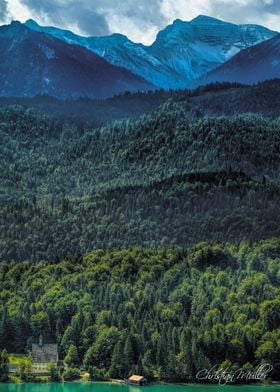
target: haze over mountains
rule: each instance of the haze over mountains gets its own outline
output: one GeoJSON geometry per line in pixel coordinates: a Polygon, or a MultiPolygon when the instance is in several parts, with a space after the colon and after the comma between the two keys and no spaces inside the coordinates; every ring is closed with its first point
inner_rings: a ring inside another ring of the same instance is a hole
{"type": "Polygon", "coordinates": [[[200,16],[189,22],[176,20],[159,33],[154,43],[150,46],[132,42],[126,36],[119,34],[103,37],[81,37],[71,32],[52,27],[42,27],[31,19],[24,24],[16,22],[0,28],[0,48],[1,52],[0,67],[0,96],[31,97],[40,94],[46,94],[60,99],[84,97],[95,98],[105,98],[128,91],[144,91],[162,88],[166,89],[189,88],[199,84],[204,84],[214,81],[238,81],[244,83],[252,83],[280,76],[280,66],[279,34],[264,27],[256,25],[237,25],[206,16],[200,16]]]}

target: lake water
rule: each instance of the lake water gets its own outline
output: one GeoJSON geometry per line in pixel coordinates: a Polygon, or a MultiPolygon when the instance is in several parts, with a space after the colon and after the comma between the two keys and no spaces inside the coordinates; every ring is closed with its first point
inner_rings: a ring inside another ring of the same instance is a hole
{"type": "Polygon", "coordinates": [[[0,384],[0,392],[280,392],[280,385],[264,386],[232,386],[202,385],[176,385],[172,384],[162,385],[153,385],[140,388],[123,384],[93,383],[66,383],[64,384],[0,384]]]}

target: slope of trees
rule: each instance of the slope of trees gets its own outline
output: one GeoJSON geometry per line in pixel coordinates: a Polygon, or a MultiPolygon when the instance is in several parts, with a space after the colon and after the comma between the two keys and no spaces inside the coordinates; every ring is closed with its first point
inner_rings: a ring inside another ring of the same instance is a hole
{"type": "Polygon", "coordinates": [[[213,85],[195,91],[159,92],[152,94],[125,95],[106,102],[54,102],[46,97],[37,98],[35,110],[30,108],[33,104],[0,107],[0,337],[0,378],[6,378],[7,352],[28,352],[31,344],[42,333],[46,341],[59,341],[60,357],[65,358],[70,368],[69,379],[82,368],[89,370],[92,378],[124,377],[134,372],[142,373],[150,379],[176,381],[194,380],[197,370],[219,363],[223,366],[252,368],[263,361],[271,362],[275,369],[272,377],[279,378],[279,259],[280,241],[279,172],[280,158],[279,81],[272,81],[252,87],[226,85],[213,85]],[[106,126],[104,122],[146,112],[139,118],[112,122],[106,126]],[[52,116],[37,113],[47,107],[50,112],[57,103],[58,115],[52,116]],[[73,109],[73,116],[61,117],[73,109]],[[83,117],[92,108],[92,117],[83,117]]]}
{"type": "Polygon", "coordinates": [[[247,115],[231,117],[206,117],[195,119],[178,104],[166,103],[153,113],[136,120],[128,120],[114,123],[110,126],[99,129],[93,129],[87,126],[81,128],[76,124],[67,120],[57,121],[17,107],[4,109],[0,113],[0,125],[2,141],[0,149],[1,155],[0,161],[2,169],[0,174],[2,195],[9,199],[17,199],[24,195],[28,197],[34,196],[41,197],[83,196],[96,191],[132,184],[145,184],[175,175],[200,171],[204,172],[230,170],[241,170],[250,176],[260,179],[265,175],[268,181],[279,182],[280,144],[279,120],[272,120],[254,115],[247,115]]]}
{"type": "Polygon", "coordinates": [[[221,241],[259,240],[279,235],[279,206],[280,120],[250,114],[227,117],[197,117],[195,112],[184,110],[187,103],[186,99],[165,103],[152,113],[135,120],[119,121],[97,129],[88,124],[48,117],[17,106],[0,109],[0,125],[2,141],[0,148],[0,185],[1,189],[0,208],[0,260],[52,260],[67,257],[74,258],[98,247],[107,248],[142,246],[157,248],[164,246],[185,246],[208,240],[221,241]]]}
{"type": "Polygon", "coordinates": [[[70,367],[82,367],[90,371],[92,378],[125,377],[134,372],[142,373],[150,379],[180,381],[193,380],[197,371],[218,364],[235,368],[244,366],[249,369],[263,361],[270,362],[275,369],[271,376],[279,379],[279,338],[280,290],[279,259],[280,241],[275,239],[250,245],[245,241],[238,246],[230,245],[201,243],[189,249],[168,249],[161,251],[139,248],[112,251],[96,250],[75,261],[67,260],[53,264],[24,262],[0,263],[1,306],[0,333],[0,347],[12,352],[21,352],[29,350],[32,341],[37,340],[41,332],[46,341],[59,341],[60,358],[64,358],[70,367]]]}
{"type": "Polygon", "coordinates": [[[108,249],[135,246],[146,246],[155,248],[192,245],[200,241],[227,241],[236,242],[244,240],[258,240],[280,235],[280,211],[279,204],[280,190],[278,186],[260,183],[252,180],[241,173],[205,173],[186,176],[172,177],[163,181],[151,183],[145,186],[127,186],[109,190],[81,198],[65,198],[49,202],[33,199],[23,199],[12,202],[2,201],[1,206],[0,227],[1,231],[0,250],[0,260],[30,260],[34,262],[42,260],[60,260],[66,257],[73,259],[86,252],[100,247],[108,249]]]}

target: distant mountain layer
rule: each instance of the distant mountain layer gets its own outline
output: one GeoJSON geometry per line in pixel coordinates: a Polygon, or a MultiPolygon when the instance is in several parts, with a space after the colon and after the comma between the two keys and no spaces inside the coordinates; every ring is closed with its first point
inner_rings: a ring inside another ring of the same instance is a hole
{"type": "Polygon", "coordinates": [[[80,46],[68,44],[46,34],[34,31],[18,22],[13,22],[12,24],[0,27],[0,49],[1,53],[0,64],[0,96],[33,96],[37,94],[46,94],[60,98],[67,98],[84,96],[94,98],[105,98],[128,90],[133,91],[152,89],[152,85],[124,68],[114,66],[101,57],[80,46]]]}
{"type": "Polygon", "coordinates": [[[227,62],[198,81],[197,84],[204,84],[217,81],[221,82],[223,81],[238,82],[252,84],[257,82],[275,78],[280,78],[280,33],[278,35],[267,41],[242,51],[227,62]]]}
{"type": "Polygon", "coordinates": [[[158,90],[151,93],[126,93],[112,98],[99,100],[83,98],[81,99],[61,100],[44,95],[31,98],[25,97],[0,97],[0,108],[12,105],[20,106],[42,114],[61,119],[65,118],[81,122],[81,128],[87,128],[86,124],[90,123],[90,127],[101,126],[116,120],[125,119],[133,120],[132,119],[143,114],[147,114],[153,111],[167,101],[179,103],[184,102],[183,108],[179,108],[185,113],[197,118],[204,116],[220,116],[224,115],[228,116],[249,113],[257,113],[274,118],[280,117],[280,79],[276,79],[252,86],[248,86],[226,83],[219,83],[201,87],[195,90],[158,90]]]}
{"type": "Polygon", "coordinates": [[[183,88],[189,86],[192,81],[213,70],[228,60],[239,51],[274,37],[277,33],[261,26],[255,25],[236,25],[205,16],[200,16],[189,22],[177,20],[159,33],[154,43],[150,47],[130,41],[125,35],[116,34],[106,37],[83,37],[76,35],[71,32],[52,27],[42,27],[32,20],[27,21],[26,25],[31,29],[44,32],[68,43],[81,45],[101,56],[112,64],[123,67],[142,77],[157,86],[165,88],[183,88]]]}

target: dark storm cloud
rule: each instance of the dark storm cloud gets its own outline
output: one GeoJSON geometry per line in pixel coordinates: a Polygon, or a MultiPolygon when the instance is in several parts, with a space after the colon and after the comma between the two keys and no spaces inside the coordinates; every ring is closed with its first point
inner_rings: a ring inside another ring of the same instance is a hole
{"type": "MultiPolygon", "coordinates": [[[[280,0],[251,0],[243,1],[239,0],[235,1],[223,0],[212,0],[211,3],[211,13],[225,20],[231,20],[237,23],[255,23],[264,24],[269,21],[269,18],[276,17],[280,17],[280,0]]],[[[280,24],[279,27],[280,30],[280,24]]]]}
{"type": "Polygon", "coordinates": [[[7,1],[5,0],[0,0],[0,21],[5,21],[8,14],[7,1]]]}
{"type": "Polygon", "coordinates": [[[263,6],[264,11],[267,12],[274,14],[276,14],[275,13],[279,15],[280,13],[280,4],[279,0],[274,0],[270,2],[265,2],[265,4],[263,6]]]}
{"type": "MultiPolygon", "coordinates": [[[[134,40],[150,42],[155,38],[156,33],[177,18],[189,20],[200,14],[204,14],[236,23],[254,23],[266,25],[276,30],[280,30],[280,0],[16,0],[26,7],[29,15],[40,23],[54,25],[58,27],[71,29],[84,35],[105,35],[116,32],[120,32],[127,35],[134,40]]],[[[6,2],[0,0],[3,11],[6,2]]],[[[14,0],[7,0],[10,5],[14,0]]],[[[13,19],[18,17],[13,14],[13,19]]]]}
{"type": "Polygon", "coordinates": [[[88,1],[75,1],[71,0],[67,1],[51,0],[37,1],[39,0],[22,0],[22,4],[26,5],[31,10],[33,15],[33,19],[45,18],[47,17],[55,25],[67,27],[67,24],[76,24],[78,28],[86,34],[91,35],[107,35],[110,31],[105,16],[96,9],[96,7],[92,6],[92,2],[88,1]]]}
{"type": "Polygon", "coordinates": [[[137,0],[139,1],[127,0],[116,1],[114,0],[82,0],[78,1],[46,0],[42,1],[34,0],[21,0],[21,3],[28,7],[33,14],[33,19],[41,19],[46,17],[56,25],[69,24],[76,24],[79,29],[86,34],[93,35],[105,35],[111,32],[110,25],[110,21],[117,18],[121,24],[123,17],[123,23],[127,18],[139,28],[143,28],[144,32],[146,27],[151,25],[163,27],[167,19],[159,11],[162,0],[137,0]]]}
{"type": "Polygon", "coordinates": [[[100,5],[106,5],[106,7],[109,11],[111,9],[110,13],[112,14],[112,10],[115,10],[116,14],[122,15],[129,18],[135,19],[139,21],[145,21],[151,22],[157,25],[157,24],[161,22],[163,18],[163,16],[160,11],[160,7],[162,3],[162,0],[139,0],[135,1],[127,0],[123,0],[118,3],[113,4],[111,0],[100,1],[100,5]]]}

